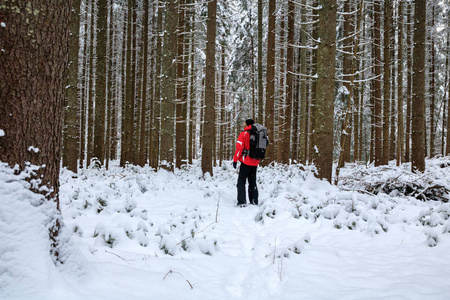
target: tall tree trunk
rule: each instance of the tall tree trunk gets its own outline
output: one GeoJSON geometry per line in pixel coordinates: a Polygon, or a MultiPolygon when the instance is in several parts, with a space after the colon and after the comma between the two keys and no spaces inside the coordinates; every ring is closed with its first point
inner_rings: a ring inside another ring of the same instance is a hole
{"type": "Polygon", "coordinates": [[[447,81],[446,79],[447,85],[447,119],[446,126],[447,124],[446,131],[447,134],[446,139],[446,144],[445,155],[449,155],[450,153],[450,81],[449,83],[450,75],[450,68],[449,70],[450,62],[450,17],[448,17],[447,22],[448,20],[447,29],[447,54],[446,58],[447,72],[447,81]]]}
{"type": "Polygon", "coordinates": [[[412,172],[425,172],[425,155],[424,132],[424,123],[425,118],[424,113],[425,85],[425,57],[426,47],[425,43],[426,27],[426,0],[415,0],[414,27],[414,46],[415,44],[413,62],[413,94],[412,109],[413,113],[412,118],[412,153],[411,157],[412,163],[412,172]]]}
{"type": "Polygon", "coordinates": [[[161,81],[162,55],[162,45],[163,33],[162,29],[163,19],[163,7],[159,1],[160,0],[155,0],[154,6],[157,11],[157,22],[155,30],[156,38],[155,72],[155,92],[153,105],[153,109],[151,123],[152,128],[151,143],[150,165],[154,168],[158,168],[159,166],[160,142],[161,124],[160,116],[161,118],[161,87],[162,79],[161,81]]]}
{"type": "Polygon", "coordinates": [[[216,30],[216,22],[217,0],[211,0],[208,4],[207,38],[206,55],[205,93],[205,112],[204,119],[205,117],[203,132],[202,157],[202,168],[203,174],[210,173],[211,177],[213,174],[213,170],[212,159],[214,158],[213,153],[213,145],[215,142],[215,85],[215,52],[216,30]]]}
{"type": "Polygon", "coordinates": [[[375,166],[383,165],[382,142],[382,130],[383,126],[382,113],[382,95],[381,78],[380,80],[381,72],[381,38],[380,34],[381,28],[381,4],[374,2],[374,8],[375,12],[374,13],[375,24],[374,29],[374,45],[373,45],[375,53],[375,76],[378,78],[374,80],[374,113],[375,123],[374,121],[375,129],[375,150],[375,166]]]}
{"type": "Polygon", "coordinates": [[[398,18],[399,18],[398,23],[398,75],[397,73],[398,100],[397,115],[398,113],[397,124],[398,129],[397,138],[398,143],[397,146],[397,166],[400,166],[403,161],[404,153],[404,130],[403,107],[403,63],[404,59],[403,54],[403,3],[405,1],[399,0],[398,5],[399,5],[398,18]]]}
{"type": "Polygon", "coordinates": [[[411,147],[411,115],[412,93],[412,73],[413,49],[413,27],[412,23],[413,7],[413,3],[408,3],[409,9],[407,15],[407,27],[406,25],[407,33],[407,50],[408,48],[407,57],[407,73],[406,71],[407,79],[407,95],[406,99],[407,103],[406,114],[406,121],[405,144],[405,162],[411,162],[411,155],[410,151],[411,147]]]}
{"type": "Polygon", "coordinates": [[[91,18],[90,26],[89,55],[89,84],[87,104],[88,107],[87,112],[87,125],[86,129],[87,133],[87,166],[89,166],[94,155],[93,150],[93,146],[94,138],[93,140],[94,120],[94,95],[95,89],[94,82],[95,74],[94,72],[95,68],[94,61],[95,33],[96,28],[95,13],[95,2],[96,1],[92,0],[90,13],[91,12],[90,18],[91,18]]]}
{"type": "Polygon", "coordinates": [[[176,82],[177,70],[175,61],[177,57],[177,37],[178,15],[177,16],[178,6],[176,0],[167,0],[165,10],[164,43],[162,61],[161,105],[161,130],[160,167],[161,167],[167,170],[173,170],[174,150],[174,105],[176,98],[176,82]]]}
{"type": "Polygon", "coordinates": [[[36,180],[30,187],[33,191],[43,193],[46,200],[53,203],[49,230],[50,250],[54,262],[63,263],[64,256],[60,254],[60,238],[59,233],[62,222],[59,204],[59,182],[63,118],[63,106],[67,81],[67,75],[69,36],[69,24],[72,1],[50,2],[44,0],[3,2],[0,12],[0,19],[6,26],[1,28],[0,45],[2,52],[0,56],[0,100],[0,126],[2,133],[0,140],[0,161],[7,163],[12,167],[18,165],[22,171],[29,164],[40,166],[28,180],[36,180]]]}
{"type": "Polygon", "coordinates": [[[96,73],[95,80],[96,78],[95,99],[95,113],[94,136],[94,144],[93,155],[97,158],[99,163],[103,166],[105,155],[105,121],[106,115],[105,111],[106,97],[106,59],[107,29],[108,9],[107,0],[99,0],[98,3],[97,37],[96,42],[96,73]]]}
{"type": "Polygon", "coordinates": [[[78,86],[78,71],[79,45],[80,41],[79,37],[80,27],[80,14],[81,0],[74,0],[72,6],[72,12],[70,16],[69,54],[68,76],[67,80],[66,99],[67,103],[64,112],[64,126],[65,130],[63,152],[63,165],[69,170],[76,173],[78,168],[77,162],[79,157],[79,128],[78,124],[79,110],[79,100],[78,95],[79,91],[78,86]]]}
{"type": "Polygon", "coordinates": [[[384,3],[384,65],[383,70],[384,68],[383,82],[384,80],[383,89],[383,152],[381,160],[381,164],[387,165],[389,163],[390,147],[390,101],[391,103],[390,94],[390,83],[391,79],[390,60],[390,34],[391,12],[391,0],[385,0],[384,3]]]}
{"type": "Polygon", "coordinates": [[[127,34],[126,57],[125,93],[124,110],[122,113],[122,128],[121,151],[121,156],[120,165],[124,166],[128,163],[133,163],[133,148],[134,126],[134,81],[132,81],[133,74],[132,65],[132,52],[134,51],[132,44],[133,11],[135,4],[135,0],[128,0],[127,25],[127,34]]]}
{"type": "Polygon", "coordinates": [[[221,165],[223,160],[225,159],[225,148],[224,143],[226,135],[225,134],[225,126],[226,122],[225,117],[225,97],[226,81],[225,83],[226,77],[226,58],[225,43],[222,43],[221,62],[221,81],[220,104],[220,108],[219,133],[219,161],[220,161],[219,165],[221,165]]]}
{"type": "MultiPolygon", "coordinates": [[[[276,0],[269,0],[268,35],[267,41],[268,45],[267,54],[266,96],[265,115],[265,121],[268,132],[269,137],[274,135],[275,131],[274,124],[274,112],[275,114],[274,106],[275,84],[275,28],[276,16],[275,12],[276,8],[276,0]]],[[[274,161],[276,152],[272,144],[267,149],[266,155],[265,164],[269,164],[274,161]]]]}
{"type": "MultiPolygon", "coordinates": [[[[308,117],[307,110],[308,112],[307,99],[307,86],[306,79],[301,77],[299,82],[300,86],[300,134],[299,149],[300,163],[306,164],[307,158],[308,136],[308,117]]],[[[303,5],[301,8],[301,23],[302,25],[300,31],[300,43],[302,48],[300,48],[300,73],[306,75],[307,69],[307,63],[306,36],[306,32],[307,26],[305,25],[306,21],[306,9],[303,5]]],[[[301,4],[306,3],[306,0],[303,0],[301,4]]]]}
{"type": "MultiPolygon", "coordinates": [[[[338,164],[336,171],[336,177],[338,181],[340,167],[344,167],[344,163],[350,161],[350,148],[349,146],[351,142],[351,119],[354,108],[352,103],[354,96],[354,88],[355,72],[357,64],[356,58],[358,51],[360,26],[362,17],[364,0],[361,0],[359,5],[358,14],[356,19],[356,36],[353,40],[352,44],[349,40],[346,43],[345,51],[350,51],[351,55],[349,61],[344,61],[344,72],[349,78],[346,79],[350,81],[346,85],[348,91],[347,110],[343,126],[343,131],[341,135],[340,152],[338,164]]],[[[349,36],[351,36],[351,25],[345,25],[349,36]]],[[[350,8],[348,5],[345,9],[346,13],[350,11],[350,8]]]]}
{"type": "Polygon", "coordinates": [[[256,121],[262,123],[264,119],[264,115],[263,90],[263,37],[263,3],[262,5],[263,0],[258,0],[258,58],[257,62],[258,74],[258,115],[256,121]]]}
{"type": "Polygon", "coordinates": [[[138,161],[140,166],[144,166],[146,162],[146,142],[147,138],[146,129],[147,121],[146,123],[147,103],[147,92],[148,60],[148,42],[149,20],[149,0],[143,0],[143,7],[144,13],[143,22],[142,43],[143,47],[142,52],[142,92],[141,109],[140,126],[139,124],[140,132],[139,160],[138,161]]]}
{"type": "MultiPolygon", "coordinates": [[[[194,25],[194,8],[189,7],[187,14],[187,26],[186,30],[189,34],[190,41],[188,54],[190,66],[190,74],[188,77],[189,83],[188,88],[189,110],[189,116],[188,120],[189,124],[189,130],[188,153],[188,163],[191,164],[193,163],[194,154],[195,150],[195,133],[194,128],[195,122],[194,118],[195,102],[194,92],[195,76],[195,68],[194,61],[195,55],[194,48],[195,50],[194,42],[195,44],[194,25]]],[[[195,0],[187,0],[189,5],[195,3],[195,0]]]]}
{"type": "Polygon", "coordinates": [[[431,22],[431,32],[430,39],[431,57],[430,72],[431,77],[430,90],[430,157],[434,157],[436,153],[435,148],[436,133],[435,122],[435,116],[436,96],[435,87],[436,83],[435,76],[435,63],[436,59],[435,42],[434,36],[435,20],[435,6],[432,0],[429,5],[432,5],[431,22]]]}
{"type": "Polygon", "coordinates": [[[317,178],[324,178],[331,182],[332,178],[333,152],[333,132],[334,110],[335,65],[336,39],[336,27],[337,7],[336,0],[323,1],[319,17],[319,29],[318,33],[320,42],[318,46],[317,65],[317,79],[316,104],[314,116],[315,121],[313,142],[315,151],[313,152],[314,162],[318,170],[317,178]]]}
{"type": "Polygon", "coordinates": [[[185,0],[179,0],[178,27],[178,41],[177,48],[178,46],[177,61],[177,79],[176,102],[176,167],[179,168],[186,162],[187,156],[186,140],[187,136],[187,129],[186,124],[187,118],[186,114],[187,110],[186,107],[187,105],[184,91],[187,74],[183,74],[185,62],[184,55],[184,50],[185,46],[184,42],[185,30],[185,0]]]}
{"type": "MultiPolygon", "coordinates": [[[[284,112],[285,116],[283,129],[284,127],[282,142],[280,146],[283,150],[281,159],[282,158],[281,162],[287,164],[289,163],[291,144],[291,137],[292,129],[291,131],[292,121],[292,109],[294,89],[294,49],[293,47],[295,42],[294,38],[295,30],[295,4],[292,0],[288,0],[288,23],[287,46],[287,53],[286,62],[287,66],[285,107],[284,112]]],[[[297,134],[296,129],[293,134],[297,134]]]]}

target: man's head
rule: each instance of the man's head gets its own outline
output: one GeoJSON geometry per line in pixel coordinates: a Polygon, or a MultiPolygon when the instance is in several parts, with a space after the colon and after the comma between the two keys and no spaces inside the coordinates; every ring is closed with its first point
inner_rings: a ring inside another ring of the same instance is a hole
{"type": "Polygon", "coordinates": [[[247,119],[245,122],[246,126],[249,126],[254,124],[255,123],[253,119],[247,119]]]}

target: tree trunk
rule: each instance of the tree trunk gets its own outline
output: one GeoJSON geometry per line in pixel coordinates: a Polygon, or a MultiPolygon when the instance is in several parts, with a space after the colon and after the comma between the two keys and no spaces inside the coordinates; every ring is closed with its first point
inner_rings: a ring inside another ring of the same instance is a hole
{"type": "Polygon", "coordinates": [[[414,27],[414,46],[415,44],[413,60],[413,81],[412,120],[412,153],[411,157],[412,163],[412,172],[424,172],[425,168],[425,155],[424,132],[424,117],[425,81],[425,57],[426,47],[425,43],[426,27],[426,0],[415,0],[414,27]]]}
{"type": "Polygon", "coordinates": [[[216,30],[216,22],[217,0],[211,0],[208,4],[207,38],[206,55],[205,94],[205,108],[202,151],[202,168],[203,174],[210,173],[211,177],[213,174],[213,168],[212,161],[214,157],[213,154],[213,145],[215,142],[215,77],[215,52],[216,30]]]}
{"type": "Polygon", "coordinates": [[[406,99],[407,103],[406,116],[406,121],[405,144],[405,162],[411,162],[411,155],[410,151],[411,143],[411,115],[412,93],[412,72],[413,50],[413,42],[412,38],[413,32],[412,28],[413,28],[412,24],[413,4],[409,2],[409,10],[407,14],[407,50],[408,48],[407,57],[407,95],[406,99]]]}
{"type": "Polygon", "coordinates": [[[375,9],[374,17],[375,21],[374,32],[374,43],[373,47],[375,48],[375,76],[378,78],[374,80],[374,114],[375,122],[374,121],[375,128],[375,166],[383,165],[382,130],[383,126],[382,113],[382,105],[381,101],[382,93],[381,78],[380,80],[381,72],[381,66],[380,68],[381,60],[381,38],[380,34],[381,28],[381,3],[374,3],[374,11],[375,9]]]}
{"type": "MultiPolygon", "coordinates": [[[[291,141],[291,137],[292,129],[291,131],[292,119],[292,109],[294,89],[294,49],[293,47],[295,43],[294,37],[295,31],[295,4],[293,0],[289,0],[288,5],[288,23],[287,46],[287,53],[286,62],[287,66],[285,107],[284,112],[285,117],[284,122],[284,129],[282,142],[280,146],[283,149],[282,154],[282,163],[288,164],[290,157],[291,141]]],[[[293,134],[297,134],[296,129],[293,134]]]]}
{"type": "MultiPolygon", "coordinates": [[[[276,16],[275,12],[276,8],[276,0],[269,0],[269,4],[268,31],[268,36],[267,41],[268,45],[267,54],[266,96],[265,115],[265,119],[266,127],[268,132],[269,138],[274,135],[275,130],[274,125],[274,106],[275,84],[275,28],[276,16]]],[[[274,161],[276,153],[273,144],[268,146],[266,154],[266,158],[264,162],[267,165],[274,161]]]]}
{"type": "Polygon", "coordinates": [[[62,222],[59,204],[59,182],[63,118],[63,106],[67,81],[67,75],[69,36],[69,24],[72,1],[50,2],[43,0],[36,0],[32,2],[3,2],[0,12],[0,19],[5,26],[1,28],[0,45],[2,52],[0,56],[0,127],[3,131],[0,140],[0,161],[7,163],[12,167],[18,165],[20,170],[24,170],[28,163],[39,167],[29,180],[35,180],[36,185],[31,185],[30,189],[43,195],[47,201],[54,203],[51,224],[49,228],[50,250],[54,262],[64,262],[60,254],[59,233],[62,222]]]}
{"type": "MultiPolygon", "coordinates": [[[[308,117],[307,110],[308,112],[307,99],[307,86],[306,79],[301,77],[300,80],[300,126],[299,149],[299,159],[301,164],[306,164],[307,158],[308,136],[308,117]]],[[[300,48],[300,73],[306,75],[307,71],[307,61],[306,38],[306,31],[307,27],[306,25],[302,25],[300,31],[300,43],[302,48],[300,48]]],[[[303,24],[306,23],[306,9],[303,5],[301,8],[301,23],[303,24]]],[[[303,0],[301,4],[306,3],[306,0],[303,0]]]]}
{"type": "Polygon", "coordinates": [[[96,60],[95,108],[94,140],[93,156],[97,158],[99,163],[103,166],[105,155],[105,121],[106,115],[105,111],[106,95],[106,63],[107,57],[106,53],[107,35],[107,29],[108,9],[107,0],[98,0],[98,7],[97,31],[96,50],[97,59],[96,60]]]}
{"type": "Polygon", "coordinates": [[[66,106],[64,110],[64,134],[63,157],[63,166],[69,170],[76,173],[78,169],[79,147],[79,130],[78,123],[79,107],[80,109],[78,95],[79,91],[78,86],[78,71],[79,45],[80,41],[79,37],[80,25],[80,14],[81,0],[74,0],[72,6],[72,12],[70,16],[69,54],[68,76],[67,80],[66,97],[66,106]]]}
{"type": "Polygon", "coordinates": [[[176,98],[176,85],[177,67],[175,62],[177,57],[177,44],[178,8],[176,0],[168,0],[166,3],[165,12],[164,41],[163,45],[162,68],[161,99],[161,137],[160,160],[160,167],[169,170],[173,170],[174,150],[174,105],[176,98]]]}
{"type": "Polygon", "coordinates": [[[127,33],[126,58],[125,93],[124,110],[122,113],[122,128],[121,151],[121,155],[120,166],[124,166],[128,163],[133,163],[133,148],[134,126],[134,81],[132,81],[132,50],[133,52],[132,43],[133,11],[135,4],[135,0],[128,0],[127,25],[127,33]]]}
{"type": "Polygon", "coordinates": [[[264,119],[264,115],[263,90],[263,50],[263,12],[263,3],[262,5],[263,0],[258,0],[258,59],[257,63],[258,73],[258,115],[256,120],[258,123],[262,123],[264,119]]]}
{"type": "Polygon", "coordinates": [[[159,0],[155,0],[154,8],[157,9],[157,21],[155,33],[157,35],[156,40],[155,70],[155,91],[151,124],[152,128],[151,143],[150,166],[157,169],[159,166],[160,140],[161,126],[160,116],[161,118],[161,87],[162,79],[161,81],[162,55],[162,41],[163,33],[162,29],[163,19],[163,15],[164,7],[160,6],[159,0]]]}
{"type": "Polygon", "coordinates": [[[93,151],[94,145],[93,146],[94,139],[93,135],[94,125],[94,95],[95,89],[94,82],[95,74],[94,72],[95,68],[94,61],[95,33],[96,28],[95,13],[95,2],[96,1],[92,0],[91,4],[90,17],[91,20],[90,25],[89,55],[89,70],[87,74],[89,74],[89,81],[88,96],[86,101],[88,106],[87,111],[87,125],[86,129],[87,135],[87,160],[86,164],[88,168],[94,155],[93,151]]]}
{"type": "Polygon", "coordinates": [[[397,115],[398,113],[397,124],[397,142],[398,140],[397,149],[397,166],[400,166],[403,161],[404,153],[404,134],[403,103],[403,60],[404,62],[403,53],[403,1],[399,0],[398,6],[399,4],[398,19],[399,17],[398,26],[398,72],[397,76],[398,100],[397,115]]]}
{"type": "Polygon", "coordinates": [[[389,163],[390,147],[390,101],[391,103],[390,94],[390,83],[391,79],[390,60],[390,34],[391,12],[391,0],[385,0],[384,3],[384,65],[383,70],[384,68],[383,82],[384,80],[383,89],[383,145],[383,152],[381,160],[381,164],[386,165],[389,163]]]}
{"type": "Polygon", "coordinates": [[[139,156],[138,162],[140,166],[144,166],[146,162],[146,148],[147,132],[146,128],[147,122],[146,123],[147,101],[147,92],[148,60],[148,42],[149,20],[149,0],[143,0],[143,6],[144,14],[143,21],[142,44],[143,45],[142,54],[142,90],[141,111],[140,122],[139,126],[140,130],[140,137],[139,156]]]}
{"type": "Polygon", "coordinates": [[[187,74],[183,74],[185,62],[184,55],[184,50],[185,46],[184,42],[185,30],[185,0],[180,0],[179,3],[178,24],[177,65],[177,79],[176,102],[176,167],[179,168],[186,162],[187,158],[186,140],[187,136],[187,130],[186,126],[187,116],[186,117],[187,108],[186,99],[184,91],[187,74]]]}
{"type": "Polygon", "coordinates": [[[430,158],[434,157],[436,153],[435,148],[436,133],[435,122],[435,115],[436,97],[435,86],[436,82],[435,77],[435,63],[436,59],[435,42],[434,36],[435,20],[435,6],[432,0],[429,5],[432,5],[431,28],[430,44],[431,50],[431,60],[430,69],[431,81],[429,89],[430,89],[430,148],[430,158]]]}
{"type": "Polygon", "coordinates": [[[315,151],[313,152],[314,162],[318,170],[317,178],[324,178],[331,182],[332,178],[333,152],[333,132],[334,110],[335,67],[336,37],[336,27],[337,7],[336,0],[323,1],[319,17],[319,25],[318,32],[320,42],[318,46],[317,65],[317,79],[316,104],[314,116],[315,121],[313,142],[315,151]]]}

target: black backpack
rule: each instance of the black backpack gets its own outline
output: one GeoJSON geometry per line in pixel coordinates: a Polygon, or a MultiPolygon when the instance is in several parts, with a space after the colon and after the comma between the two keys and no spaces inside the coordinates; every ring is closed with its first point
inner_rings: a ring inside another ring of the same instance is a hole
{"type": "Polygon", "coordinates": [[[269,144],[269,140],[267,134],[267,128],[262,125],[258,124],[253,124],[250,130],[247,131],[250,133],[250,148],[246,153],[249,157],[260,160],[264,159],[267,145],[269,144]]]}

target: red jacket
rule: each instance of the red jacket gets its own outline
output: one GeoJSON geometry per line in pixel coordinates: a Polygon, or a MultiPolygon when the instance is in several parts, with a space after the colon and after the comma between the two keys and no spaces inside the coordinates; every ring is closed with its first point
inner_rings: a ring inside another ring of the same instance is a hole
{"type": "Polygon", "coordinates": [[[250,133],[248,132],[251,128],[251,124],[250,126],[247,126],[244,130],[246,131],[241,132],[236,143],[236,151],[234,155],[233,160],[235,162],[239,161],[249,166],[258,166],[259,162],[259,160],[251,158],[251,157],[244,155],[243,154],[243,150],[248,150],[250,147],[250,133]]]}

